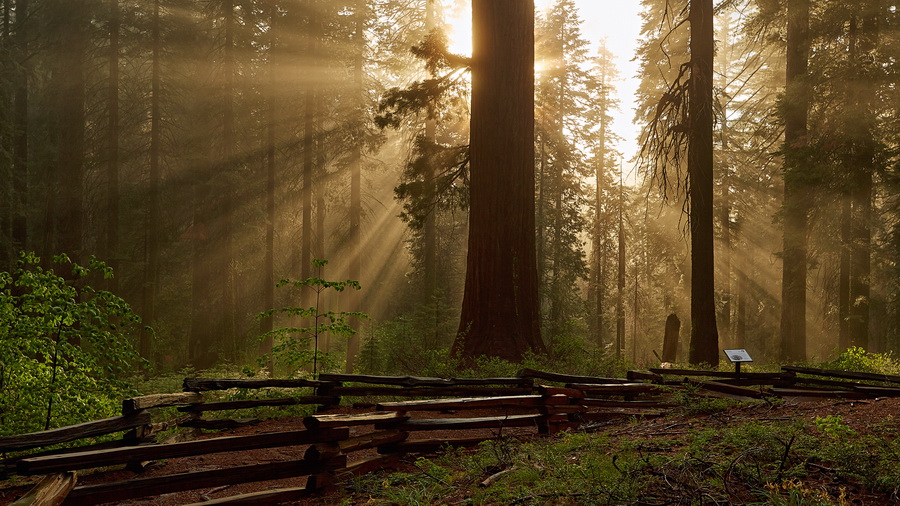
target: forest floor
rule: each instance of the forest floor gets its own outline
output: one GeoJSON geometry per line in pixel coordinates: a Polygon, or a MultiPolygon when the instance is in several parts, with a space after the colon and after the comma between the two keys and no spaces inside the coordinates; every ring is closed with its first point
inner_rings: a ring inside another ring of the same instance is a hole
{"type": "MultiPolygon", "coordinates": [[[[428,466],[410,456],[394,469],[341,485],[333,492],[294,503],[316,505],[349,504],[701,504],[900,504],[900,398],[855,401],[786,399],[776,403],[726,403],[706,412],[681,407],[656,418],[619,417],[551,437],[533,435],[533,429],[507,430],[503,434],[516,444],[506,450],[510,460],[473,457],[479,450],[463,451],[428,466]],[[596,453],[615,469],[618,477],[606,482],[604,465],[595,468],[594,477],[585,477],[584,469],[596,453]],[[504,468],[519,472],[519,477],[501,478],[487,488],[481,482],[504,468]],[[531,474],[518,471],[529,467],[531,474]]],[[[301,449],[284,448],[179,458],[151,464],[140,475],[118,468],[79,475],[80,485],[293,459],[301,449]]],[[[180,492],[121,503],[132,505],[170,505],[200,502],[251,492],[305,485],[305,477],[180,492]]],[[[301,418],[269,419],[255,425],[201,437],[303,429],[301,418]]],[[[0,504],[8,504],[28,490],[30,483],[0,484],[0,504]]],[[[470,436],[456,432],[452,434],[428,433],[429,438],[470,436]]],[[[356,460],[375,454],[353,454],[356,460]]]]}

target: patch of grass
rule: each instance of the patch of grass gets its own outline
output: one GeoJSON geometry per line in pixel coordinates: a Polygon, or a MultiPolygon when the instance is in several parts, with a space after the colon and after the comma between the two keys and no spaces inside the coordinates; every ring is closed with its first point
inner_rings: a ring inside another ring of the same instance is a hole
{"type": "Polygon", "coordinates": [[[673,438],[659,439],[617,428],[615,433],[564,433],[547,440],[520,442],[511,439],[487,443],[472,451],[454,450],[434,459],[419,459],[416,463],[418,471],[361,479],[366,485],[355,489],[374,504],[440,504],[450,497],[460,504],[626,504],[639,500],[649,503],[665,503],[676,499],[682,503],[702,503],[839,504],[844,500],[848,484],[859,483],[873,491],[889,494],[900,486],[900,472],[893,463],[900,459],[900,441],[875,434],[851,436],[841,419],[824,417],[814,421],[754,420],[709,424],[673,438]],[[487,486],[479,486],[488,476],[508,470],[487,486]]]}

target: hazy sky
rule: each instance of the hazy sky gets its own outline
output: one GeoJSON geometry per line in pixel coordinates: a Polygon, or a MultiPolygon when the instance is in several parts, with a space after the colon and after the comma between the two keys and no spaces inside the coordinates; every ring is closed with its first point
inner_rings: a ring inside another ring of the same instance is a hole
{"type": "MultiPolygon", "coordinates": [[[[637,65],[632,60],[636,44],[640,31],[640,2],[636,0],[574,0],[579,10],[579,16],[584,22],[582,29],[583,37],[590,42],[591,52],[595,53],[601,40],[605,38],[607,47],[615,56],[615,64],[620,76],[620,81],[615,83],[621,110],[614,114],[613,130],[623,139],[617,149],[623,153],[625,161],[624,168],[627,178],[631,168],[627,161],[633,158],[637,151],[637,138],[640,132],[633,124],[634,111],[633,107],[634,95],[638,86],[637,65]]],[[[455,7],[451,7],[448,19],[455,33],[451,34],[451,48],[455,51],[470,54],[471,48],[471,12],[468,1],[457,0],[455,7]]],[[[553,0],[536,0],[536,9],[543,10],[552,4],[553,0]]]]}
{"type": "MultiPolygon", "coordinates": [[[[626,161],[625,166],[626,176],[630,169],[628,162],[636,153],[639,130],[633,124],[634,113],[633,106],[634,97],[639,83],[637,78],[638,66],[632,60],[640,30],[641,21],[639,15],[641,9],[639,0],[574,0],[578,6],[580,17],[584,20],[583,35],[596,50],[601,39],[606,38],[606,45],[615,56],[615,64],[622,80],[616,84],[621,110],[615,115],[613,128],[623,140],[619,147],[626,161]]],[[[552,0],[537,0],[538,9],[550,4],[552,0]]]]}

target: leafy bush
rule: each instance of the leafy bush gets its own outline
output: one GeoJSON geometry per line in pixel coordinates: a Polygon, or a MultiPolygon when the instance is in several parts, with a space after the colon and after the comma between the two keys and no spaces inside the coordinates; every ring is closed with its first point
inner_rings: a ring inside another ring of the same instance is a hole
{"type": "Polygon", "coordinates": [[[147,365],[138,356],[129,338],[130,332],[140,321],[126,302],[108,291],[96,290],[84,283],[84,278],[92,273],[112,276],[111,270],[102,263],[92,258],[87,268],[74,263],[65,255],[54,257],[53,262],[61,268],[71,268],[71,281],[41,267],[39,258],[32,253],[21,253],[14,273],[0,272],[0,435],[24,433],[106,417],[116,413],[121,405],[121,399],[131,392],[127,379],[139,367],[147,365]]]}
{"type": "Polygon", "coordinates": [[[283,280],[279,282],[278,287],[291,286],[299,289],[306,288],[311,289],[315,294],[315,306],[308,307],[290,306],[269,310],[260,314],[257,318],[270,318],[278,314],[286,315],[294,321],[309,322],[309,325],[284,327],[265,333],[260,339],[271,338],[274,344],[271,353],[259,358],[259,366],[264,367],[271,363],[277,368],[287,369],[289,377],[299,373],[301,369],[311,365],[314,377],[321,370],[327,371],[336,369],[341,363],[333,357],[320,351],[320,338],[327,334],[348,338],[357,332],[348,323],[349,317],[364,318],[368,317],[364,313],[341,311],[324,311],[321,306],[321,294],[328,289],[341,292],[348,288],[361,290],[360,284],[356,280],[336,281],[328,281],[321,277],[323,268],[329,262],[317,259],[312,261],[319,275],[298,281],[283,280]]]}
{"type": "Polygon", "coordinates": [[[860,347],[852,347],[842,353],[832,361],[823,363],[820,367],[827,369],[831,369],[844,371],[873,373],[895,375],[900,374],[900,362],[888,353],[871,353],[860,347]]]}

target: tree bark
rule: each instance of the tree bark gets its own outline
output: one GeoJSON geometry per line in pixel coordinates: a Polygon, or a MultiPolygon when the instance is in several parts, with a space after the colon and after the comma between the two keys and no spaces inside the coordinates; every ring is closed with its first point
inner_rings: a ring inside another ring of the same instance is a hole
{"type": "Polygon", "coordinates": [[[788,0],[787,58],[786,63],[786,85],[784,105],[785,139],[784,200],[783,204],[784,226],[781,332],[781,358],[785,361],[803,361],[806,357],[806,314],[809,193],[810,189],[803,179],[806,170],[803,151],[807,143],[808,87],[805,82],[808,65],[809,41],[809,0],[788,0]]]}
{"type": "Polygon", "coordinates": [[[57,100],[59,115],[57,126],[58,156],[57,174],[58,194],[55,206],[55,231],[57,252],[67,254],[75,261],[80,260],[83,244],[83,194],[85,135],[85,86],[86,14],[87,6],[83,0],[67,0],[59,6],[60,39],[59,66],[60,73],[57,77],[57,100]]]}
{"type": "Polygon", "coordinates": [[[108,281],[109,290],[116,291],[118,285],[119,249],[119,203],[120,199],[119,188],[119,59],[120,45],[119,41],[120,11],[118,0],[109,0],[109,59],[108,100],[107,164],[106,169],[107,197],[105,251],[104,259],[117,275],[108,281]]]}
{"type": "Polygon", "coordinates": [[[474,0],[472,6],[473,29],[470,208],[466,281],[459,330],[451,352],[469,361],[480,355],[491,355],[518,363],[528,350],[543,354],[546,350],[540,335],[535,241],[534,172],[534,5],[532,0],[474,0]]]}
{"type": "Polygon", "coordinates": [[[713,221],[713,125],[712,96],[714,45],[713,38],[713,0],[691,0],[689,14],[691,29],[690,47],[691,67],[689,112],[690,124],[688,156],[692,274],[691,289],[691,340],[689,361],[693,364],[708,364],[715,367],[719,361],[715,301],[715,277],[713,221]]]}
{"type": "Polygon", "coordinates": [[[16,0],[15,37],[19,67],[14,79],[14,102],[13,121],[14,125],[13,160],[11,232],[13,260],[17,252],[28,249],[28,179],[29,175],[28,158],[28,86],[28,74],[30,66],[28,56],[28,0],[16,0]]]}

